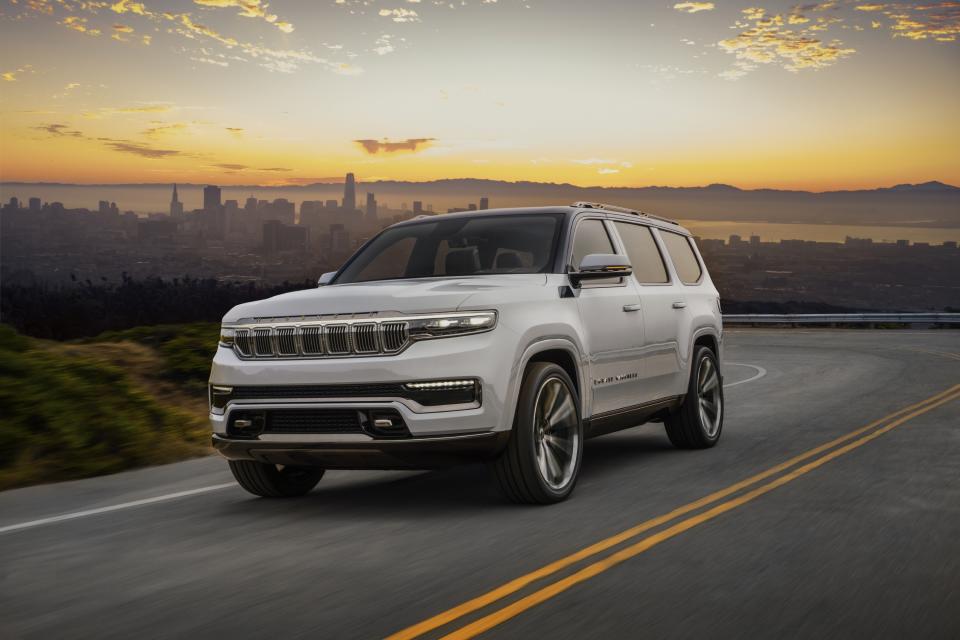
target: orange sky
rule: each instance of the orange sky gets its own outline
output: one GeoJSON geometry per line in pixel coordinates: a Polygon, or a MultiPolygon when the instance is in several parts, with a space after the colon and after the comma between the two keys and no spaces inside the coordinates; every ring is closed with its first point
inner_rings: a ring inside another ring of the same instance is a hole
{"type": "Polygon", "coordinates": [[[321,2],[234,0],[129,1],[29,0],[1,5],[0,31],[0,177],[3,181],[118,182],[304,183],[354,171],[360,179],[427,180],[460,177],[543,181],[610,186],[733,184],[744,188],[771,187],[821,190],[870,187],[931,180],[960,184],[960,127],[954,110],[960,102],[960,6],[950,2],[908,3],[819,2],[797,10],[795,3],[552,1],[444,2],[325,0],[321,2]]]}

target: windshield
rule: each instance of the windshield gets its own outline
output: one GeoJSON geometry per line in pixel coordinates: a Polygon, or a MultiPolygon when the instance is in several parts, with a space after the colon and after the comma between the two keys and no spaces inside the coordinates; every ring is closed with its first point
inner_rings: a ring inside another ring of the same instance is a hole
{"type": "Polygon", "coordinates": [[[562,225],[562,214],[506,215],[459,217],[445,219],[441,216],[434,220],[387,229],[365,246],[340,272],[333,283],[340,284],[381,280],[435,277],[455,277],[494,274],[526,274],[548,272],[554,264],[555,249],[562,225]]]}

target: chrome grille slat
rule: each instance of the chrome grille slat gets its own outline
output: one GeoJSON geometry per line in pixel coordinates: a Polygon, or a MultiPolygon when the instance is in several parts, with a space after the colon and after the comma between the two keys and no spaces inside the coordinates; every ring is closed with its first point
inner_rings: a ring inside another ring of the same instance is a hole
{"type": "Polygon", "coordinates": [[[345,324],[332,324],[326,326],[324,332],[326,340],[327,351],[332,355],[348,355],[351,351],[351,345],[349,325],[345,324]]]}
{"type": "Polygon", "coordinates": [[[258,328],[253,330],[254,340],[254,354],[259,357],[268,356],[273,356],[274,352],[273,343],[273,332],[271,328],[258,328]]]}
{"type": "Polygon", "coordinates": [[[276,345],[276,353],[280,356],[294,356],[299,355],[299,348],[296,339],[296,327],[278,327],[275,329],[276,345]]]}
{"type": "Polygon", "coordinates": [[[315,358],[365,356],[381,354],[395,354],[403,350],[410,342],[408,322],[404,320],[367,320],[363,317],[345,318],[330,316],[329,320],[325,319],[260,319],[264,326],[249,326],[236,329],[234,351],[240,358],[249,359],[278,358],[315,358]],[[275,325],[271,322],[284,323],[275,325]]]}
{"type": "Polygon", "coordinates": [[[358,353],[375,353],[379,351],[379,342],[377,338],[377,325],[374,323],[360,323],[352,325],[352,335],[354,350],[358,353]]]}
{"type": "Polygon", "coordinates": [[[395,352],[400,350],[406,344],[408,337],[406,322],[387,322],[380,325],[382,342],[383,346],[385,352],[395,352]]]}
{"type": "Polygon", "coordinates": [[[300,328],[301,332],[301,337],[302,351],[303,355],[319,355],[324,352],[323,345],[322,327],[318,326],[308,326],[300,328]]]}

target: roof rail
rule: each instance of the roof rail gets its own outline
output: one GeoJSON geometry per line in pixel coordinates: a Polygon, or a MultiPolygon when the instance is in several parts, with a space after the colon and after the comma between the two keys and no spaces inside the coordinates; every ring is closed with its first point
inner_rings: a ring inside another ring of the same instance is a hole
{"type": "Polygon", "coordinates": [[[660,221],[679,226],[678,222],[674,220],[641,211],[634,210],[623,207],[601,203],[581,201],[572,204],[573,207],[589,209],[598,209],[616,213],[620,213],[643,216],[660,221]]]}

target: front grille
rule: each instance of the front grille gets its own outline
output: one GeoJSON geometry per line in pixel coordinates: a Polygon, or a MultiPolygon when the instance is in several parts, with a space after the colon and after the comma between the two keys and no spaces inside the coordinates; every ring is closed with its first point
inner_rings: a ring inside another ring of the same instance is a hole
{"type": "Polygon", "coordinates": [[[235,332],[234,352],[242,358],[289,358],[312,357],[338,357],[360,355],[390,354],[399,352],[410,343],[409,326],[406,321],[388,321],[382,322],[368,321],[364,322],[340,322],[300,324],[246,328],[237,328],[235,332]]]}
{"type": "Polygon", "coordinates": [[[297,410],[268,411],[264,432],[280,434],[303,434],[307,433],[328,434],[354,434],[363,433],[361,418],[362,413],[352,409],[330,409],[308,410],[297,410]]]}
{"type": "Polygon", "coordinates": [[[410,438],[410,433],[401,415],[395,409],[384,409],[299,409],[243,410],[235,411],[231,416],[227,433],[232,437],[244,439],[256,439],[262,434],[366,434],[375,438],[410,438]]]}
{"type": "Polygon", "coordinates": [[[299,385],[264,385],[234,386],[231,399],[253,400],[264,399],[319,399],[342,398],[401,398],[408,395],[401,383],[365,383],[361,384],[299,385]]]}

